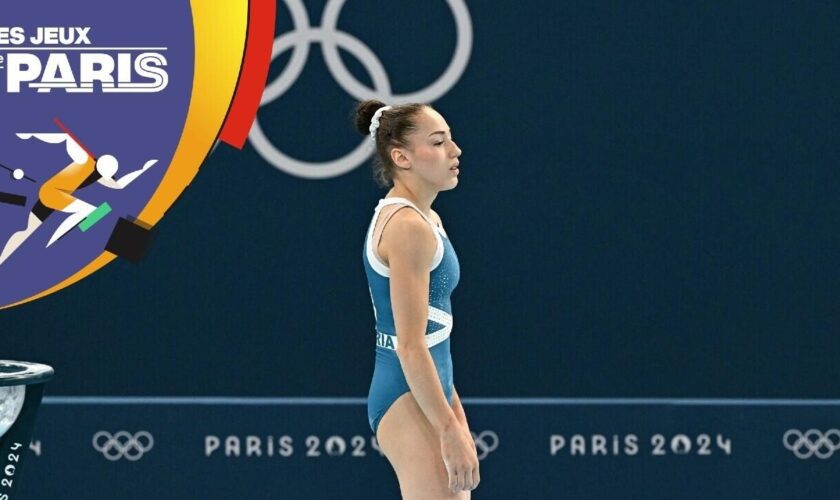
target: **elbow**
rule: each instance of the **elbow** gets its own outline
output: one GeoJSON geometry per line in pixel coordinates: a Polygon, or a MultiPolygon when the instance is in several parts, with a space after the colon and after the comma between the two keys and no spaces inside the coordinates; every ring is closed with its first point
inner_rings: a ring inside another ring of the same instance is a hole
{"type": "Polygon", "coordinates": [[[396,353],[401,362],[409,362],[413,359],[428,352],[428,348],[426,347],[425,342],[412,342],[403,342],[399,343],[396,349],[396,353]]]}

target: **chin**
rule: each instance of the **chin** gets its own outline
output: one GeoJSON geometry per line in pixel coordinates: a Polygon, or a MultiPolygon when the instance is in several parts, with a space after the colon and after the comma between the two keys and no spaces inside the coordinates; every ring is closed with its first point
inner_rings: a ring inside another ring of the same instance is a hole
{"type": "Polygon", "coordinates": [[[459,181],[457,177],[454,177],[446,182],[441,188],[440,191],[446,191],[454,189],[458,185],[459,181]]]}

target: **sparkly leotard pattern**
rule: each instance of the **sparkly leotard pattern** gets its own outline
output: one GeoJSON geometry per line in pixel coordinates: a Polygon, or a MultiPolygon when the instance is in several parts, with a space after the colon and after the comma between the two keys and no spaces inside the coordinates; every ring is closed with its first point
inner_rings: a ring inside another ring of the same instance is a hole
{"type": "Polygon", "coordinates": [[[460,272],[458,260],[452,245],[443,229],[429,219],[414,205],[405,198],[384,198],[376,208],[366,238],[363,258],[376,320],[376,361],[368,399],[368,417],[371,428],[375,435],[380,421],[395,400],[410,390],[395,350],[397,341],[390,294],[390,273],[388,267],[375,254],[376,243],[372,241],[375,226],[382,208],[389,205],[400,205],[414,209],[432,226],[437,243],[437,249],[431,265],[429,289],[429,312],[426,334],[426,341],[445,395],[450,405],[452,399],[453,375],[449,336],[452,329],[452,310],[450,297],[459,280],[460,272]]]}

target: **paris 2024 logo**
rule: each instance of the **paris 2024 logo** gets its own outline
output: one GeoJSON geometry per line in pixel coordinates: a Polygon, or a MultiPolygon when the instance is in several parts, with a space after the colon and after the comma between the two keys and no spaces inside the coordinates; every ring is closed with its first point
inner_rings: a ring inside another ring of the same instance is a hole
{"type": "Polygon", "coordinates": [[[50,0],[4,5],[0,29],[0,308],[21,304],[55,292],[95,272],[116,257],[137,261],[145,254],[153,228],[194,177],[217,140],[242,148],[258,107],[266,78],[274,33],[274,0],[150,0],[143,2],[60,1],[50,0]]]}

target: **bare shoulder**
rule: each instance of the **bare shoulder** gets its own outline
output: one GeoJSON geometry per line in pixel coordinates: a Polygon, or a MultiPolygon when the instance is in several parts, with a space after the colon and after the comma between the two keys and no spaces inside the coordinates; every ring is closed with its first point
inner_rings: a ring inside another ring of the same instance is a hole
{"type": "Polygon", "coordinates": [[[407,242],[413,244],[421,243],[426,240],[434,243],[434,236],[431,228],[422,216],[415,210],[406,208],[398,211],[394,214],[384,232],[383,237],[383,241],[386,239],[399,242],[407,242]]]}
{"type": "Polygon", "coordinates": [[[388,223],[383,232],[379,247],[380,254],[392,265],[396,259],[411,265],[419,265],[426,266],[434,256],[436,245],[435,237],[430,226],[419,213],[412,209],[403,209],[397,211],[388,223]]]}

